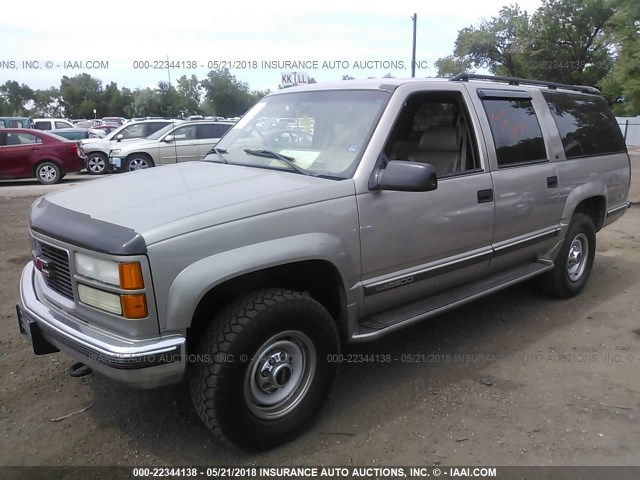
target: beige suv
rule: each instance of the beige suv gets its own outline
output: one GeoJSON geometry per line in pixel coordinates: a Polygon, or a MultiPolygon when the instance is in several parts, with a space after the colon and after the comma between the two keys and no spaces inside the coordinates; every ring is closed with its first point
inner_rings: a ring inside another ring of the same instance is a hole
{"type": "Polygon", "coordinates": [[[196,121],[192,122],[186,122],[179,125],[169,125],[144,139],[119,146],[110,151],[109,161],[112,171],[130,171],[149,168],[158,165],[175,163],[202,159],[229,129],[233,126],[233,122],[203,121],[196,121]]]}

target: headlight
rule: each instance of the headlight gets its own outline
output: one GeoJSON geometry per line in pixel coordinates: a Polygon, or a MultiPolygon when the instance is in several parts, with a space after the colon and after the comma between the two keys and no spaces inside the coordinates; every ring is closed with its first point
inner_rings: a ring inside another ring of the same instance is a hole
{"type": "MultiPolygon", "coordinates": [[[[76,270],[78,274],[92,280],[117,287],[122,290],[144,290],[144,282],[140,262],[118,262],[95,257],[82,253],[76,252],[75,257],[76,270]]],[[[81,302],[105,311],[123,316],[130,319],[138,319],[147,317],[146,295],[142,293],[135,294],[128,292],[116,293],[106,292],[98,288],[78,283],[78,291],[81,302]]]]}
{"type": "Polygon", "coordinates": [[[112,261],[97,258],[81,253],[76,253],[75,258],[76,266],[76,270],[80,275],[112,285],[120,287],[119,263],[112,261]]]}

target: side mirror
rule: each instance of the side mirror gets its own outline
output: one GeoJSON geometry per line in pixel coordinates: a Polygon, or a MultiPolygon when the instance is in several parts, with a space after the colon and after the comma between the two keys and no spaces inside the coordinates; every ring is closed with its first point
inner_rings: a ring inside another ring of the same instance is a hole
{"type": "Polygon", "coordinates": [[[173,135],[169,135],[165,136],[163,141],[169,143],[174,141],[175,140],[175,136],[173,135]]]}
{"type": "Polygon", "coordinates": [[[397,191],[419,192],[435,190],[437,187],[437,176],[431,164],[406,161],[394,160],[388,162],[386,168],[379,171],[375,182],[377,189],[397,191]]]}
{"type": "Polygon", "coordinates": [[[119,143],[124,137],[125,136],[121,133],[116,136],[116,139],[119,143]]]}

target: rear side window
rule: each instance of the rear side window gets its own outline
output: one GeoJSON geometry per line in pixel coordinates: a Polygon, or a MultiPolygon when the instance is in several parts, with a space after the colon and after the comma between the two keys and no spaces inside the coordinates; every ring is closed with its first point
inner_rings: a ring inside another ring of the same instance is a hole
{"type": "Polygon", "coordinates": [[[571,158],[626,152],[626,148],[623,136],[614,116],[603,97],[590,95],[553,92],[542,92],[550,109],[561,137],[566,157],[571,158]]]}
{"type": "Polygon", "coordinates": [[[488,118],[496,150],[498,166],[514,166],[519,164],[539,161],[547,159],[545,146],[540,126],[530,99],[515,98],[511,99],[497,98],[488,98],[483,100],[484,108],[488,118]]]}
{"type": "Polygon", "coordinates": [[[231,125],[219,124],[204,124],[202,125],[197,125],[197,138],[201,139],[205,139],[220,138],[230,129],[231,125]]]}
{"type": "Polygon", "coordinates": [[[145,132],[144,136],[148,136],[154,133],[168,125],[168,123],[166,122],[152,122],[144,124],[145,132]]]}
{"type": "Polygon", "coordinates": [[[34,123],[36,129],[45,130],[50,130],[52,129],[51,122],[49,121],[36,121],[35,124],[34,123]]]}

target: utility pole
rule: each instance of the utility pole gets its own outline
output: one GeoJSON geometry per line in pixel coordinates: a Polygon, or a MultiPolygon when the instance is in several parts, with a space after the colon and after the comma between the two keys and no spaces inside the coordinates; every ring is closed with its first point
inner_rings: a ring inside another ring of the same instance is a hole
{"type": "Polygon", "coordinates": [[[415,77],[416,59],[416,41],[417,19],[417,13],[414,13],[414,14],[411,18],[413,22],[413,33],[412,56],[412,61],[411,70],[412,74],[411,75],[413,79],[415,77]]]}

